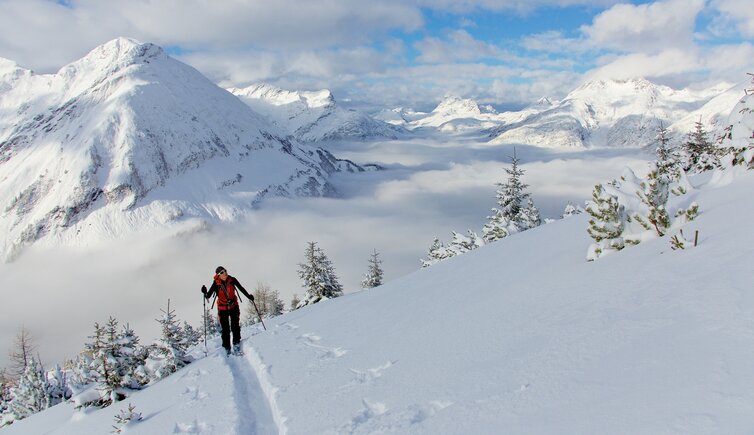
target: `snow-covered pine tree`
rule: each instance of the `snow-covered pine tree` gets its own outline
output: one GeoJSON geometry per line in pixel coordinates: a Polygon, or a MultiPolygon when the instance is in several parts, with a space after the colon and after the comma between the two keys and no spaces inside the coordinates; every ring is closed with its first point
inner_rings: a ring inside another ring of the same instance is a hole
{"type": "Polygon", "coordinates": [[[186,355],[187,346],[186,341],[183,336],[183,331],[180,325],[174,310],[170,310],[170,300],[168,299],[167,310],[162,310],[163,316],[156,320],[161,326],[161,338],[150,348],[148,364],[152,366],[152,371],[156,379],[161,379],[173,373],[186,365],[189,361],[186,355]]]}
{"type": "Polygon", "coordinates": [[[0,427],[3,427],[3,422],[2,415],[6,413],[8,409],[8,405],[12,398],[11,389],[14,385],[12,380],[7,374],[6,369],[1,369],[0,372],[0,427]]]}
{"type": "Polygon", "coordinates": [[[670,145],[670,139],[668,129],[660,122],[657,139],[656,158],[656,167],[659,176],[665,178],[668,182],[672,182],[678,179],[682,170],[681,157],[676,149],[670,145]]]}
{"type": "Polygon", "coordinates": [[[130,389],[139,389],[150,382],[144,366],[147,356],[147,350],[139,344],[140,340],[133,330],[130,328],[129,324],[124,324],[118,336],[118,348],[117,352],[121,361],[120,365],[125,369],[121,373],[121,386],[130,389]]]}
{"type": "Polygon", "coordinates": [[[450,249],[445,247],[443,243],[436,237],[433,242],[428,251],[427,260],[421,258],[422,268],[428,267],[434,264],[443,260],[451,257],[455,255],[450,249]]]}
{"type": "Polygon", "coordinates": [[[285,310],[285,304],[281,298],[278,290],[272,290],[270,297],[271,301],[271,310],[270,315],[274,317],[274,316],[278,316],[283,314],[285,310]]]}
{"type": "Polygon", "coordinates": [[[528,229],[534,228],[541,225],[541,219],[540,214],[538,208],[534,205],[533,201],[530,197],[527,199],[527,203],[526,207],[521,209],[518,220],[517,225],[522,231],[528,229]]]}
{"type": "Polygon", "coordinates": [[[719,166],[719,159],[717,155],[718,148],[709,140],[708,135],[700,119],[695,124],[695,128],[693,132],[689,133],[686,141],[683,145],[684,157],[683,155],[684,169],[688,172],[701,172],[714,169],[719,166]]]}
{"type": "Polygon", "coordinates": [[[121,383],[121,373],[125,372],[119,353],[119,347],[118,340],[119,336],[118,327],[118,323],[115,318],[110,317],[104,327],[104,342],[99,351],[93,355],[94,369],[98,374],[99,389],[105,405],[116,402],[122,397],[117,391],[121,383]]]}
{"type": "Polygon", "coordinates": [[[584,209],[579,206],[573,204],[569,202],[568,202],[566,206],[562,215],[562,218],[564,218],[583,213],[584,209]]]}
{"type": "Polygon", "coordinates": [[[363,289],[369,289],[377,287],[383,284],[383,271],[381,266],[382,262],[379,258],[379,253],[374,249],[368,261],[369,264],[368,269],[362,280],[361,285],[363,289]]]}
{"type": "Polygon", "coordinates": [[[636,213],[632,216],[647,229],[654,229],[658,236],[663,236],[667,231],[670,225],[670,218],[666,209],[669,193],[669,185],[667,179],[663,176],[659,176],[659,169],[654,169],[649,172],[647,179],[641,183],[642,190],[637,192],[638,196],[647,207],[648,211],[646,218],[636,213]]]}
{"type": "Polygon", "coordinates": [[[12,398],[8,405],[8,410],[3,418],[5,422],[9,422],[26,418],[49,407],[50,402],[45,383],[45,375],[43,370],[35,358],[31,357],[27,362],[27,366],[16,387],[12,388],[11,392],[12,398]]]}
{"type": "Polygon", "coordinates": [[[466,236],[454,231],[452,233],[452,239],[448,247],[448,251],[452,252],[452,256],[459,255],[465,253],[482,246],[485,244],[484,239],[476,234],[475,232],[469,229],[466,236]]]}
{"type": "Polygon", "coordinates": [[[323,250],[316,246],[316,242],[309,242],[305,254],[305,263],[299,264],[299,276],[302,281],[302,285],[306,292],[304,298],[298,305],[299,308],[307,305],[319,302],[322,300],[338,297],[342,295],[342,287],[335,272],[334,266],[323,250]]]}
{"type": "Polygon", "coordinates": [[[619,203],[617,197],[606,192],[604,185],[598,184],[593,189],[592,201],[587,205],[586,210],[590,215],[588,233],[596,243],[591,245],[587,256],[587,260],[592,261],[597,258],[606,250],[620,250],[626,245],[621,236],[624,228],[624,208],[619,203]]]}
{"type": "Polygon", "coordinates": [[[136,412],[136,408],[133,404],[129,403],[127,410],[121,409],[119,413],[115,415],[114,419],[115,423],[112,433],[120,434],[125,431],[128,427],[132,426],[137,422],[142,420],[142,415],[140,412],[136,412]]]}
{"type": "Polygon", "coordinates": [[[483,236],[485,241],[490,242],[496,241],[516,232],[523,231],[538,226],[541,222],[539,212],[530,199],[530,194],[525,191],[528,185],[522,182],[521,178],[525,171],[518,166],[520,162],[515,153],[511,158],[511,168],[504,168],[508,176],[506,183],[497,183],[498,188],[496,191],[497,207],[491,209],[492,215],[487,217],[488,221],[483,228],[483,236]]]}
{"type": "Polygon", "coordinates": [[[60,365],[56,364],[53,370],[50,371],[45,374],[45,386],[47,395],[49,398],[50,406],[53,406],[67,400],[72,396],[72,392],[68,384],[67,374],[61,369],[60,365]]]}
{"type": "Polygon", "coordinates": [[[203,332],[198,330],[191,325],[186,321],[184,319],[182,328],[183,330],[183,336],[186,342],[187,348],[198,343],[202,340],[202,336],[203,332]]]}

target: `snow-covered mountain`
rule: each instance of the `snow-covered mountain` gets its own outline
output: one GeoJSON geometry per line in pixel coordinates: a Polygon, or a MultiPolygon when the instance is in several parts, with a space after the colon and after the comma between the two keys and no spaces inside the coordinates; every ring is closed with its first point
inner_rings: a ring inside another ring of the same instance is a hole
{"type": "Polygon", "coordinates": [[[519,111],[499,112],[489,106],[481,106],[474,100],[448,96],[430,113],[415,112],[405,108],[381,111],[376,117],[386,122],[404,126],[409,130],[434,129],[442,133],[476,133],[487,136],[485,140],[492,144],[517,143],[551,148],[618,147],[643,147],[654,143],[660,123],[667,127],[676,141],[681,141],[693,128],[695,122],[701,119],[708,131],[714,134],[721,133],[730,110],[743,95],[744,84],[721,84],[708,89],[698,90],[685,89],[677,90],[639,78],[631,80],[604,80],[588,82],[571,92],[562,100],[555,100],[545,97],[519,111]]]}
{"type": "Polygon", "coordinates": [[[422,116],[416,113],[409,124],[412,129],[420,128],[433,127],[443,132],[449,133],[462,132],[472,130],[479,130],[492,127],[499,124],[497,111],[490,106],[486,106],[480,107],[477,102],[471,99],[466,99],[455,96],[447,96],[429,113],[422,116]]]}
{"type": "Polygon", "coordinates": [[[661,122],[679,137],[689,132],[700,116],[709,131],[720,131],[722,118],[726,118],[734,104],[743,94],[743,85],[729,86],[720,85],[704,91],[678,90],[654,84],[644,79],[622,80],[588,82],[570,93],[561,101],[551,105],[540,105],[541,109],[529,114],[517,122],[504,124],[492,131],[490,143],[519,143],[549,147],[587,147],[598,146],[621,147],[642,147],[654,143],[661,122]]]}
{"type": "Polygon", "coordinates": [[[327,196],[336,194],[327,175],[340,170],[357,171],[362,169],[350,162],[338,160],[325,150],[284,139],[286,135],[231,94],[215,85],[194,69],[168,56],[160,47],[123,38],[106,43],[52,75],[37,75],[6,60],[0,61],[0,198],[3,207],[0,211],[0,256],[8,260],[30,244],[81,244],[166,226],[178,231],[204,226],[207,221],[232,219],[267,196],[327,196]]]}
{"type": "Polygon", "coordinates": [[[338,106],[330,90],[322,90],[314,92],[284,90],[267,84],[257,84],[242,88],[231,88],[227,90],[235,95],[257,112],[265,116],[283,131],[304,142],[318,142],[332,140],[354,139],[361,140],[373,138],[393,138],[405,132],[403,128],[383,122],[359,111],[344,109],[338,106]]]}

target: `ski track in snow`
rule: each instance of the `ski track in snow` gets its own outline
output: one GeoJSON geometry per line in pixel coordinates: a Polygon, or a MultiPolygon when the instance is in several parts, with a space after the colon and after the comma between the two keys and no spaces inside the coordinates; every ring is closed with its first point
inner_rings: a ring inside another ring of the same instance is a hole
{"type": "MultiPolygon", "coordinates": [[[[228,356],[227,362],[234,379],[234,390],[233,395],[238,415],[236,434],[266,434],[283,433],[272,413],[271,406],[251,361],[244,355],[228,356]]],[[[250,344],[244,343],[244,347],[249,348],[250,344]]]]}

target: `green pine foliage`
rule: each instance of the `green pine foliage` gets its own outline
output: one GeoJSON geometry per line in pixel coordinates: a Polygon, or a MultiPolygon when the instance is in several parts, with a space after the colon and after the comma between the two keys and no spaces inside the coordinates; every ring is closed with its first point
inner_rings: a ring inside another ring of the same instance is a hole
{"type": "MultiPolygon", "coordinates": [[[[637,193],[639,197],[647,207],[649,211],[646,216],[649,224],[656,231],[658,236],[663,236],[670,225],[670,219],[666,209],[669,193],[668,181],[664,177],[659,175],[659,170],[653,170],[648,175],[647,180],[641,183],[642,190],[637,193]]],[[[637,219],[641,220],[640,216],[636,215],[637,219]]]]}
{"type": "Polygon", "coordinates": [[[597,242],[619,238],[623,231],[623,207],[619,205],[617,197],[606,192],[604,186],[599,184],[594,187],[592,195],[592,202],[587,206],[586,211],[590,214],[589,227],[587,231],[592,238],[597,242]]]}

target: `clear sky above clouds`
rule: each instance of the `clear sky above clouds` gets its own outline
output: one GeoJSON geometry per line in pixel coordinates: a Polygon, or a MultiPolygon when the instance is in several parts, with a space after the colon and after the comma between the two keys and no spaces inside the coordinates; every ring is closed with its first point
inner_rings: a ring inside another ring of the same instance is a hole
{"type": "Polygon", "coordinates": [[[747,72],[754,72],[754,8],[749,0],[672,0],[623,2],[609,0],[197,0],[0,0],[0,55],[38,72],[52,72],[112,38],[124,36],[161,45],[177,58],[192,65],[222,86],[241,86],[262,81],[290,89],[332,89],[338,100],[356,105],[405,106],[427,109],[448,93],[473,98],[505,108],[524,104],[546,95],[557,99],[586,79],[640,77],[676,87],[745,81],[747,72]]]}

